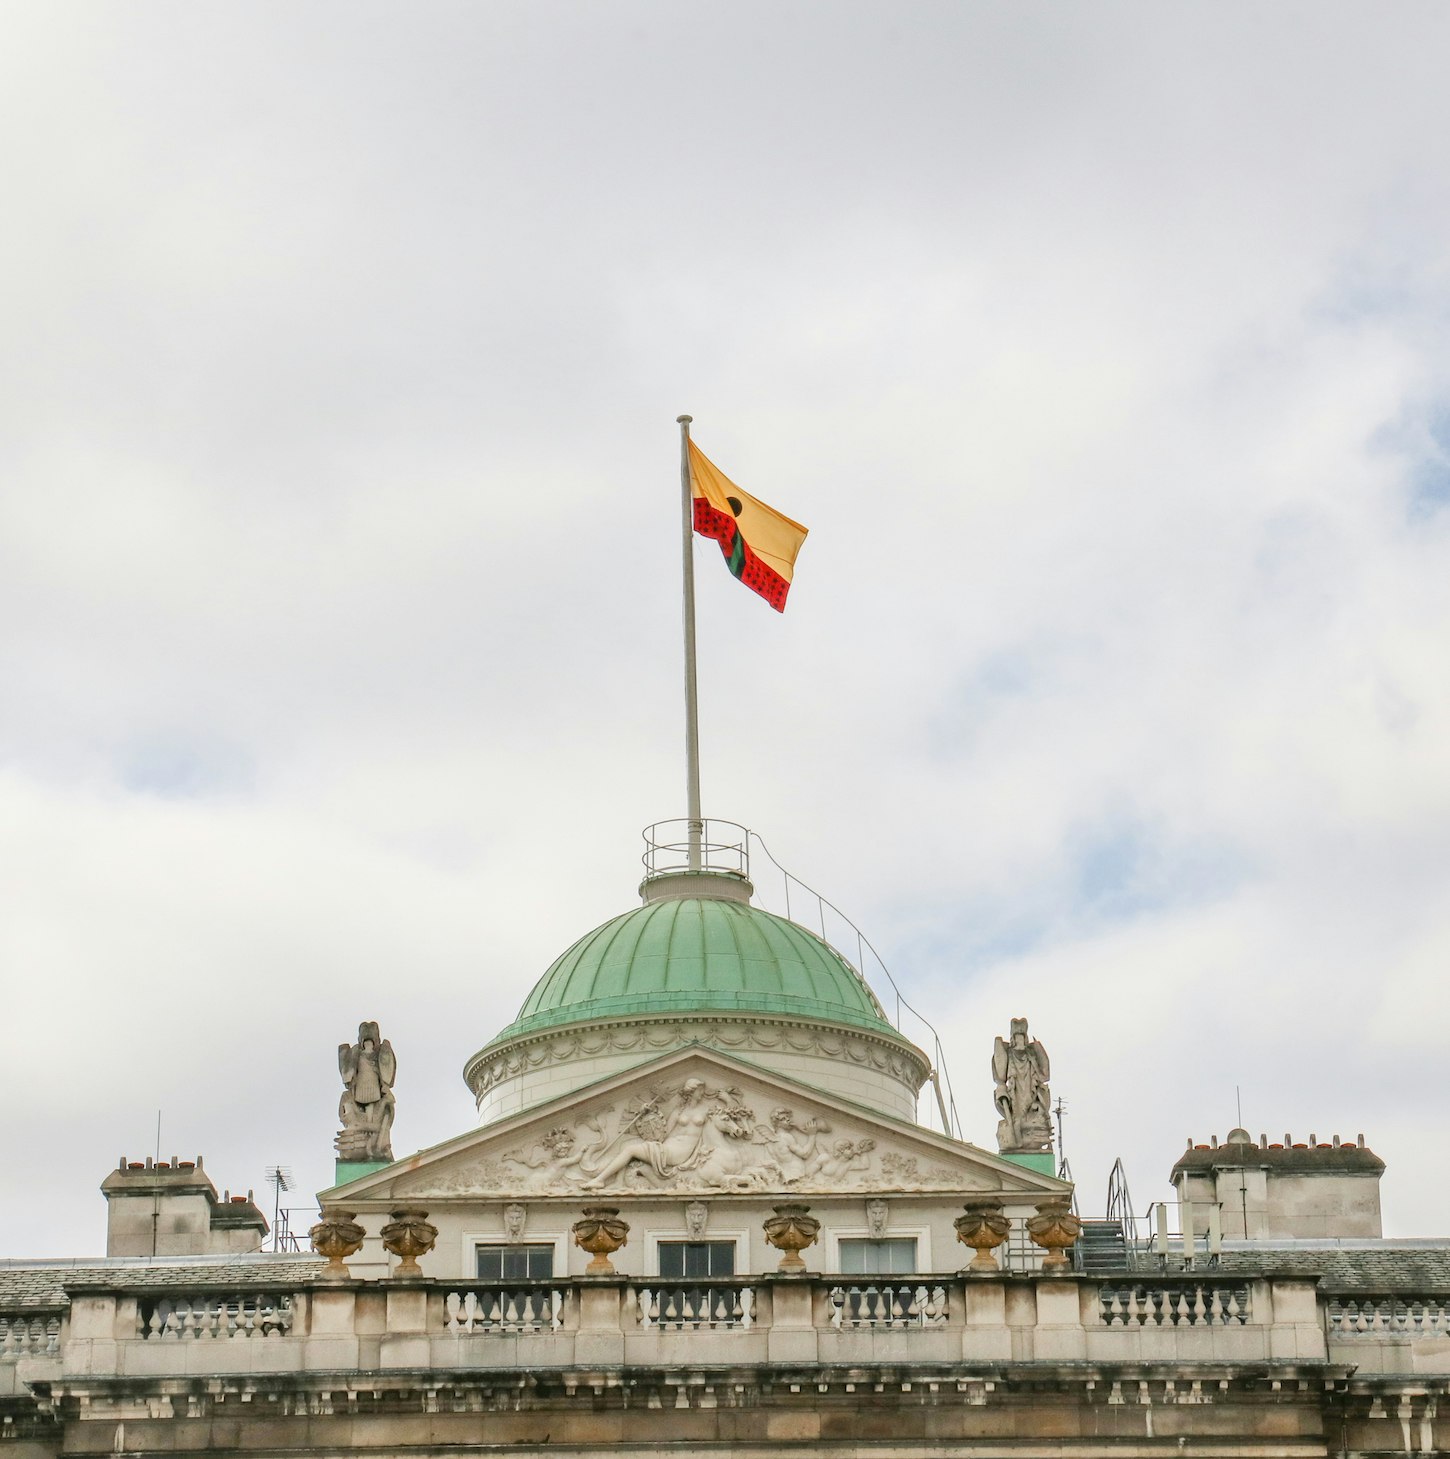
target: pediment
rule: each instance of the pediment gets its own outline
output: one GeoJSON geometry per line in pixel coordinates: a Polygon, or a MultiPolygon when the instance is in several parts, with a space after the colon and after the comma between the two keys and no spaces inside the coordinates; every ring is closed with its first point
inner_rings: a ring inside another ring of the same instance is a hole
{"type": "Polygon", "coordinates": [[[557,1196],[693,1195],[760,1192],[802,1194],[1001,1191],[1035,1199],[1070,1187],[974,1146],[855,1105],[712,1049],[693,1048],[674,1052],[424,1151],[321,1196],[360,1205],[407,1199],[435,1201],[557,1196]]]}

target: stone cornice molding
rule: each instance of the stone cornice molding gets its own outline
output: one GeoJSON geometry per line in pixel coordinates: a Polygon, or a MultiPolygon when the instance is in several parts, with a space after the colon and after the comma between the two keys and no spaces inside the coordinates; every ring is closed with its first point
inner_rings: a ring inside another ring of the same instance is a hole
{"type": "Polygon", "coordinates": [[[766,1053],[782,1050],[836,1060],[845,1058],[899,1080],[915,1097],[931,1072],[929,1059],[903,1036],[899,1042],[852,1025],[734,1012],[727,1014],[702,1014],[689,1017],[646,1015],[583,1022],[541,1030],[479,1051],[466,1063],[463,1077],[479,1101],[499,1082],[549,1066],[610,1053],[644,1052],[652,1055],[692,1045],[739,1051],[766,1053]]]}

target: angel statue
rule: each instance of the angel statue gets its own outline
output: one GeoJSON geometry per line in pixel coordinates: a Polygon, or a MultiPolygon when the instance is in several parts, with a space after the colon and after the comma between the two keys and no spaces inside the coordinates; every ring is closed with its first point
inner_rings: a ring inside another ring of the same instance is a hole
{"type": "Polygon", "coordinates": [[[997,1135],[999,1151],[1017,1153],[1050,1150],[1052,1145],[1052,1128],[1048,1082],[1050,1069],[1048,1057],[1041,1043],[1034,1039],[1029,1044],[1026,1018],[1014,1018],[1011,1022],[1010,1040],[995,1039],[992,1067],[995,1084],[995,1103],[1000,1116],[997,1135]]]}
{"type": "Polygon", "coordinates": [[[356,1044],[339,1044],[339,1067],[345,1086],[338,1106],[342,1129],[334,1139],[339,1158],[345,1161],[389,1161],[393,1159],[390,1136],[395,1104],[392,1087],[396,1074],[396,1060],[390,1041],[381,1039],[377,1022],[365,1022],[360,1025],[356,1044]]]}

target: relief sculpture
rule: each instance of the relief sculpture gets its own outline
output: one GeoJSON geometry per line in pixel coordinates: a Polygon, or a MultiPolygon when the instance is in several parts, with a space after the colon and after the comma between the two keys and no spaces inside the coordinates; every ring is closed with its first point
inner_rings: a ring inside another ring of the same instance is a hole
{"type": "Polygon", "coordinates": [[[420,1172],[399,1185],[398,1190],[451,1194],[545,1192],[819,1190],[897,1185],[909,1188],[938,1188],[960,1184],[959,1173],[892,1151],[878,1151],[876,1138],[858,1131],[835,1130],[825,1118],[778,1106],[762,1113],[734,1086],[713,1087],[698,1077],[677,1084],[645,1090],[620,1108],[608,1104],[580,1112],[569,1125],[554,1125],[515,1147],[445,1172],[420,1172]]]}

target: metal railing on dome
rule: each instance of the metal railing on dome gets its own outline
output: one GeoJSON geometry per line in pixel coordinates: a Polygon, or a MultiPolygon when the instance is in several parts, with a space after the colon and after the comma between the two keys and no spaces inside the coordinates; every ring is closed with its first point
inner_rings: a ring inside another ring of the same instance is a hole
{"type": "Polygon", "coordinates": [[[641,858],[647,878],[688,872],[693,869],[714,874],[724,873],[749,879],[749,830],[734,823],[707,819],[702,822],[699,868],[691,868],[690,860],[689,822],[683,818],[654,823],[644,830],[645,850],[641,858]]]}
{"type": "MultiPolygon", "coordinates": [[[[859,974],[873,997],[872,971],[885,980],[895,999],[894,1017],[876,1000],[882,1014],[899,1031],[931,1049],[932,1068],[929,1075],[944,1132],[960,1140],[963,1136],[942,1042],[933,1024],[906,999],[883,959],[858,926],[835,905],[780,865],[760,835],[739,824],[715,819],[703,819],[698,871],[739,877],[751,882],[761,905],[771,911],[752,872],[751,842],[771,869],[778,874],[786,918],[816,935],[859,974]],[[925,1031],[926,1039],[902,1026],[904,1013],[925,1031]]],[[[690,823],[682,818],[655,822],[644,830],[645,849],[642,860],[647,878],[690,872],[690,823]]]]}

